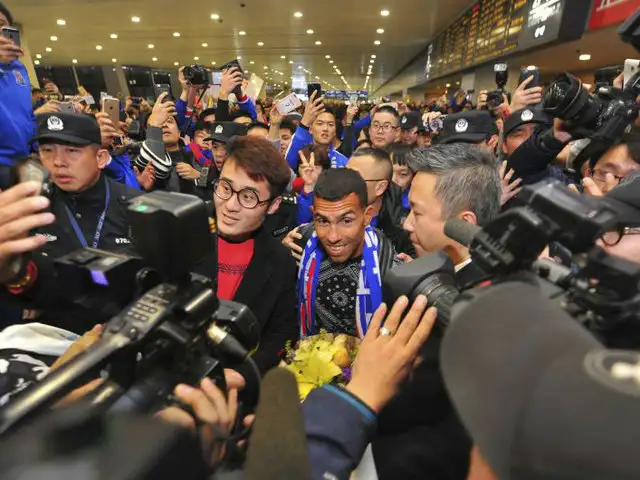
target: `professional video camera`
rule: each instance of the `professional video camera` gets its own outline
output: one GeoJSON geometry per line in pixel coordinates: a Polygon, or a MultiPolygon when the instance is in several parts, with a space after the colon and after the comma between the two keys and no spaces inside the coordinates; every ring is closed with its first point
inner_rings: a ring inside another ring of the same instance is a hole
{"type": "Polygon", "coordinates": [[[196,263],[212,252],[214,245],[210,232],[207,208],[201,200],[188,195],[157,191],[133,199],[128,211],[137,250],[141,253],[142,259],[134,258],[89,248],[74,252],[60,259],[57,266],[62,278],[68,279],[69,288],[77,292],[78,302],[90,297],[103,298],[96,291],[116,292],[109,298],[123,302],[133,300],[117,315],[105,324],[103,335],[97,343],[45,378],[42,382],[23,392],[0,410],[0,433],[13,431],[73,390],[98,377],[106,379],[90,399],[94,409],[142,413],[150,412],[172,402],[171,392],[179,382],[196,385],[206,376],[214,378],[218,386],[225,389],[223,361],[248,362],[259,381],[260,375],[247,352],[257,347],[259,336],[256,320],[246,306],[218,299],[212,279],[190,273],[196,263]]]}
{"type": "Polygon", "coordinates": [[[487,93],[487,108],[492,111],[497,109],[504,101],[503,95],[508,94],[505,89],[508,79],[509,74],[508,69],[508,65],[505,63],[499,63],[494,65],[495,78],[497,89],[487,93]]]}
{"type": "MultiPolygon", "coordinates": [[[[606,198],[586,197],[570,190],[562,183],[556,180],[524,187],[520,195],[527,206],[510,209],[482,228],[460,220],[450,220],[445,225],[445,233],[451,238],[469,247],[473,261],[487,276],[479,282],[496,283],[528,271],[536,271],[541,289],[580,322],[606,339],[615,340],[607,337],[618,324],[633,321],[639,328],[638,311],[640,304],[640,265],[608,254],[594,244],[604,233],[619,230],[628,225],[640,225],[640,213],[623,203],[606,198]],[[538,261],[539,256],[550,242],[558,241],[573,252],[577,270],[572,270],[550,261],[538,261]]],[[[411,300],[420,294],[426,295],[430,304],[439,308],[438,324],[442,329],[451,321],[451,306],[464,300],[464,295],[460,298],[451,261],[442,254],[427,256],[391,270],[384,281],[383,290],[385,301],[389,304],[399,296],[408,293],[411,300]]]]}
{"type": "MultiPolygon", "coordinates": [[[[544,109],[546,113],[564,121],[564,128],[575,138],[588,138],[592,141],[585,147],[573,163],[578,167],[590,158],[597,158],[613,145],[637,119],[640,106],[636,101],[640,93],[640,72],[636,72],[631,78],[627,79],[622,89],[610,87],[600,88],[604,85],[599,84],[594,97],[588,92],[579,79],[568,73],[560,74],[546,91],[544,97],[544,109]]],[[[640,10],[622,25],[618,32],[622,40],[633,45],[640,53],[640,10]]],[[[604,73],[609,76],[615,72],[613,68],[604,73]]]]}

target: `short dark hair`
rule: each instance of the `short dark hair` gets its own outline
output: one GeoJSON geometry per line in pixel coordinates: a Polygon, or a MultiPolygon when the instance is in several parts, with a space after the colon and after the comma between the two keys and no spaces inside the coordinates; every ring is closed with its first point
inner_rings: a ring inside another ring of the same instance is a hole
{"type": "Polygon", "coordinates": [[[465,210],[470,210],[476,215],[478,226],[484,226],[500,212],[501,184],[495,159],[492,154],[476,146],[462,143],[454,143],[414,149],[409,156],[409,167],[416,173],[428,173],[436,176],[436,196],[441,202],[443,219],[448,220],[465,210]]]}
{"type": "Polygon", "coordinates": [[[4,4],[0,2],[0,14],[4,14],[4,15],[7,19],[9,23],[9,25],[13,25],[14,21],[12,16],[8,9],[4,4]]]}
{"type": "Polygon", "coordinates": [[[214,108],[209,108],[202,111],[199,116],[199,119],[204,120],[205,117],[212,115],[216,115],[216,109],[214,108]]]}
{"type": "Polygon", "coordinates": [[[287,120],[283,120],[280,126],[280,130],[289,130],[293,136],[297,128],[294,123],[291,122],[287,120]]]}
{"type": "Polygon", "coordinates": [[[399,123],[400,116],[399,112],[396,109],[389,105],[385,105],[378,108],[378,109],[372,116],[372,121],[374,116],[379,113],[389,113],[393,115],[398,121],[399,123]]]}
{"type": "Polygon", "coordinates": [[[629,153],[632,158],[636,163],[640,164],[640,128],[633,126],[629,132],[624,133],[621,137],[621,142],[627,146],[629,153]]]}
{"type": "Polygon", "coordinates": [[[330,106],[325,104],[324,107],[324,111],[321,112],[318,116],[321,114],[325,113],[329,113],[330,114],[337,120],[337,117],[336,112],[334,108],[330,106]]]}
{"type": "Polygon", "coordinates": [[[359,149],[354,152],[351,158],[355,158],[368,156],[374,158],[376,167],[377,166],[383,167],[385,170],[385,176],[390,182],[393,176],[393,165],[389,153],[382,149],[373,147],[359,149]]]}
{"type": "Polygon", "coordinates": [[[251,114],[243,110],[239,110],[232,113],[231,112],[230,118],[231,116],[232,121],[238,118],[245,117],[252,118],[251,114]]]}
{"type": "MultiPolygon", "coordinates": [[[[303,147],[300,151],[305,157],[305,158],[309,159],[312,152],[314,155],[314,161],[315,165],[322,166],[323,170],[327,170],[331,168],[331,161],[329,157],[329,149],[327,145],[320,145],[310,144],[303,147]]],[[[298,165],[298,173],[299,169],[300,165],[298,165]]]]}
{"type": "Polygon", "coordinates": [[[321,199],[333,202],[343,199],[351,194],[355,193],[359,200],[361,207],[365,208],[368,205],[367,200],[367,188],[366,183],[360,174],[353,170],[341,168],[337,169],[331,168],[321,173],[314,189],[314,199],[321,199]]]}
{"type": "Polygon", "coordinates": [[[259,128],[264,129],[268,131],[270,130],[270,127],[267,125],[263,123],[259,122],[254,122],[248,126],[247,132],[255,128],[259,128]]]}
{"type": "Polygon", "coordinates": [[[408,161],[409,155],[413,149],[413,147],[409,145],[400,143],[394,143],[389,145],[386,150],[389,154],[393,165],[408,166],[408,161]]]}
{"type": "Polygon", "coordinates": [[[209,122],[205,122],[203,121],[204,120],[196,122],[196,123],[194,127],[194,134],[198,131],[203,131],[201,130],[208,131],[212,131],[213,129],[213,124],[209,122]]]}
{"type": "Polygon", "coordinates": [[[291,178],[290,169],[286,161],[270,141],[259,137],[238,136],[234,140],[228,147],[229,157],[233,159],[237,166],[243,169],[252,180],[257,181],[266,180],[269,185],[269,188],[272,198],[278,197],[284,192],[288,185],[291,178]]]}

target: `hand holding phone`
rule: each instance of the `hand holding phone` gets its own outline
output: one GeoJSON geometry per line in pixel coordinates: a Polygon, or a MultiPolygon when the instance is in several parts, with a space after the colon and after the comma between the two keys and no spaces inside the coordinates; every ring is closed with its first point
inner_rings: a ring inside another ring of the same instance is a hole
{"type": "Polygon", "coordinates": [[[117,98],[109,97],[104,97],[102,105],[102,111],[106,113],[117,129],[120,119],[120,103],[117,98]]]}
{"type": "Polygon", "coordinates": [[[315,91],[316,93],[316,99],[320,98],[322,95],[322,87],[320,83],[308,83],[307,94],[310,101],[312,96],[312,95],[315,91]]]}
{"type": "Polygon", "coordinates": [[[24,53],[20,45],[20,35],[17,29],[10,27],[3,27],[1,30],[2,35],[0,35],[0,63],[8,64],[16,60],[24,54],[24,53]]]}

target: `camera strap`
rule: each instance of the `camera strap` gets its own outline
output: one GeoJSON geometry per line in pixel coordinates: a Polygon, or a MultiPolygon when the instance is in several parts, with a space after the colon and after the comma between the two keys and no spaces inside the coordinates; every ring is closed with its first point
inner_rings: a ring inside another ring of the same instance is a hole
{"type": "MultiPolygon", "coordinates": [[[[97,248],[105,221],[110,199],[110,188],[106,177],[103,177],[104,179],[106,193],[105,194],[105,206],[99,218],[94,236],[93,237],[92,248],[97,248]]],[[[87,248],[88,244],[84,235],[77,221],[67,205],[64,204],[65,209],[71,225],[75,233],[83,248],[87,248]]]]}

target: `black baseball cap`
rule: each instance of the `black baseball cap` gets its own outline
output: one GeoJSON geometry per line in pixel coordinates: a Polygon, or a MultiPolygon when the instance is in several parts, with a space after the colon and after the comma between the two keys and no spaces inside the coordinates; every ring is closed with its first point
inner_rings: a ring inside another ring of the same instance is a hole
{"type": "Polygon", "coordinates": [[[247,134],[247,127],[243,125],[233,122],[217,122],[213,124],[211,137],[206,139],[221,143],[228,143],[231,138],[235,136],[242,136],[247,134]]]}
{"type": "Polygon", "coordinates": [[[608,350],[588,331],[540,291],[535,275],[522,282],[511,281],[488,289],[464,306],[454,306],[452,321],[445,335],[441,350],[441,366],[447,390],[462,421],[482,455],[500,479],[534,480],[591,480],[640,478],[640,463],[637,459],[637,443],[633,440],[640,438],[640,423],[634,420],[640,415],[640,356],[638,352],[608,350]]]}
{"type": "Polygon", "coordinates": [[[60,142],[74,145],[83,146],[94,144],[101,146],[102,142],[99,125],[94,117],[81,113],[75,113],[60,112],[56,113],[47,113],[36,116],[37,131],[35,140],[42,143],[46,141],[53,142],[60,142]]]}
{"type": "Polygon", "coordinates": [[[476,143],[480,143],[496,133],[495,123],[488,111],[469,111],[448,115],[444,118],[442,131],[439,136],[438,144],[447,144],[459,142],[476,143]]]}
{"type": "Polygon", "coordinates": [[[513,112],[507,119],[504,124],[504,136],[505,138],[513,131],[523,125],[528,124],[552,125],[553,121],[551,117],[544,113],[538,105],[534,107],[529,107],[513,112]]]}
{"type": "Polygon", "coordinates": [[[411,111],[400,116],[400,126],[401,130],[410,130],[415,127],[421,128],[422,121],[420,112],[415,112],[411,111]]]}

